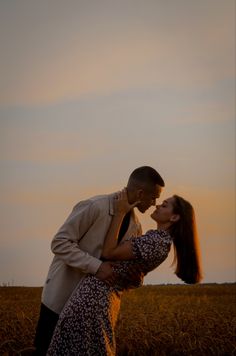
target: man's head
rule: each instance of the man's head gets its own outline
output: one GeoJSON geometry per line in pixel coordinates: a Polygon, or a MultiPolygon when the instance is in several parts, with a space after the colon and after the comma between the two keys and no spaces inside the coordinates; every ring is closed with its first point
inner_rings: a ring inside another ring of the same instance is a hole
{"type": "Polygon", "coordinates": [[[151,167],[147,166],[143,166],[134,170],[131,174],[128,181],[127,188],[127,192],[128,198],[130,205],[136,201],[141,201],[137,205],[138,210],[143,213],[151,206],[156,204],[156,199],[160,196],[162,189],[165,185],[164,181],[160,175],[156,170],[151,167]]]}

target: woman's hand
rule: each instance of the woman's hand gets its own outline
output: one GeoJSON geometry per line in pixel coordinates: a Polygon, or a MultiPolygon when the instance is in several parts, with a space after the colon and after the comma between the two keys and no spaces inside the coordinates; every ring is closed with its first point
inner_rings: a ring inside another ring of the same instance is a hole
{"type": "Polygon", "coordinates": [[[126,213],[127,213],[139,203],[137,202],[130,204],[128,201],[127,193],[126,189],[124,189],[117,193],[114,198],[114,215],[113,217],[105,239],[102,252],[102,256],[107,259],[116,260],[120,260],[120,258],[125,259],[134,259],[135,257],[132,250],[131,241],[127,241],[126,243],[118,245],[118,237],[122,221],[126,213]]]}
{"type": "Polygon", "coordinates": [[[136,206],[139,202],[140,201],[134,202],[136,203],[131,204],[128,202],[127,191],[125,187],[124,189],[116,194],[114,199],[114,203],[115,215],[124,215],[127,213],[136,206]]]}

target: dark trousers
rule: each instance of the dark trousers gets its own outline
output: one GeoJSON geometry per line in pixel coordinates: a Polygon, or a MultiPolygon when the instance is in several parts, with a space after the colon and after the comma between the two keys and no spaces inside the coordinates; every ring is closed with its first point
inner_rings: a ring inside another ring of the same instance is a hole
{"type": "Polygon", "coordinates": [[[40,356],[45,356],[49,347],[53,333],[59,317],[59,315],[48,308],[43,304],[41,304],[40,314],[38,322],[36,329],[36,331],[34,343],[35,349],[36,347],[35,355],[40,356]]]}

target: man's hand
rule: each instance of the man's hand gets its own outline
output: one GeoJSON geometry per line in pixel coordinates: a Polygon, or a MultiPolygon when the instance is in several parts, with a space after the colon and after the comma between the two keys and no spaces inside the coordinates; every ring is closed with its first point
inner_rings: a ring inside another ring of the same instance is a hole
{"type": "Polygon", "coordinates": [[[133,264],[135,265],[130,265],[127,272],[127,277],[130,282],[130,287],[127,288],[136,288],[142,286],[143,282],[143,279],[145,275],[141,270],[139,265],[137,264],[133,264]]]}
{"type": "Polygon", "coordinates": [[[97,278],[103,281],[109,285],[110,286],[114,285],[116,279],[116,275],[114,272],[112,266],[114,265],[110,262],[103,262],[100,266],[96,274],[95,275],[97,278]]]}

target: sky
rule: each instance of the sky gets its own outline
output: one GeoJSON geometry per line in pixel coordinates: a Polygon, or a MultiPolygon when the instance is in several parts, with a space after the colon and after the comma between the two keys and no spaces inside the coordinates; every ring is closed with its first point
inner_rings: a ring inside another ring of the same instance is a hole
{"type": "MultiPolygon", "coordinates": [[[[92,0],[8,1],[0,0],[0,42],[1,46],[0,67],[0,242],[0,284],[35,286],[43,286],[53,256],[50,250],[51,240],[77,202],[95,195],[111,193],[124,187],[131,172],[139,166],[149,165],[155,168],[165,180],[166,186],[158,202],[177,193],[191,202],[195,210],[200,243],[203,274],[203,283],[236,282],[235,171],[235,0],[118,0],[92,0]]],[[[167,259],[160,267],[145,277],[145,284],[180,283],[171,266],[173,255],[172,249],[167,259]]],[[[156,227],[150,216],[155,207],[151,207],[144,215],[137,213],[145,231],[156,227]]]]}

